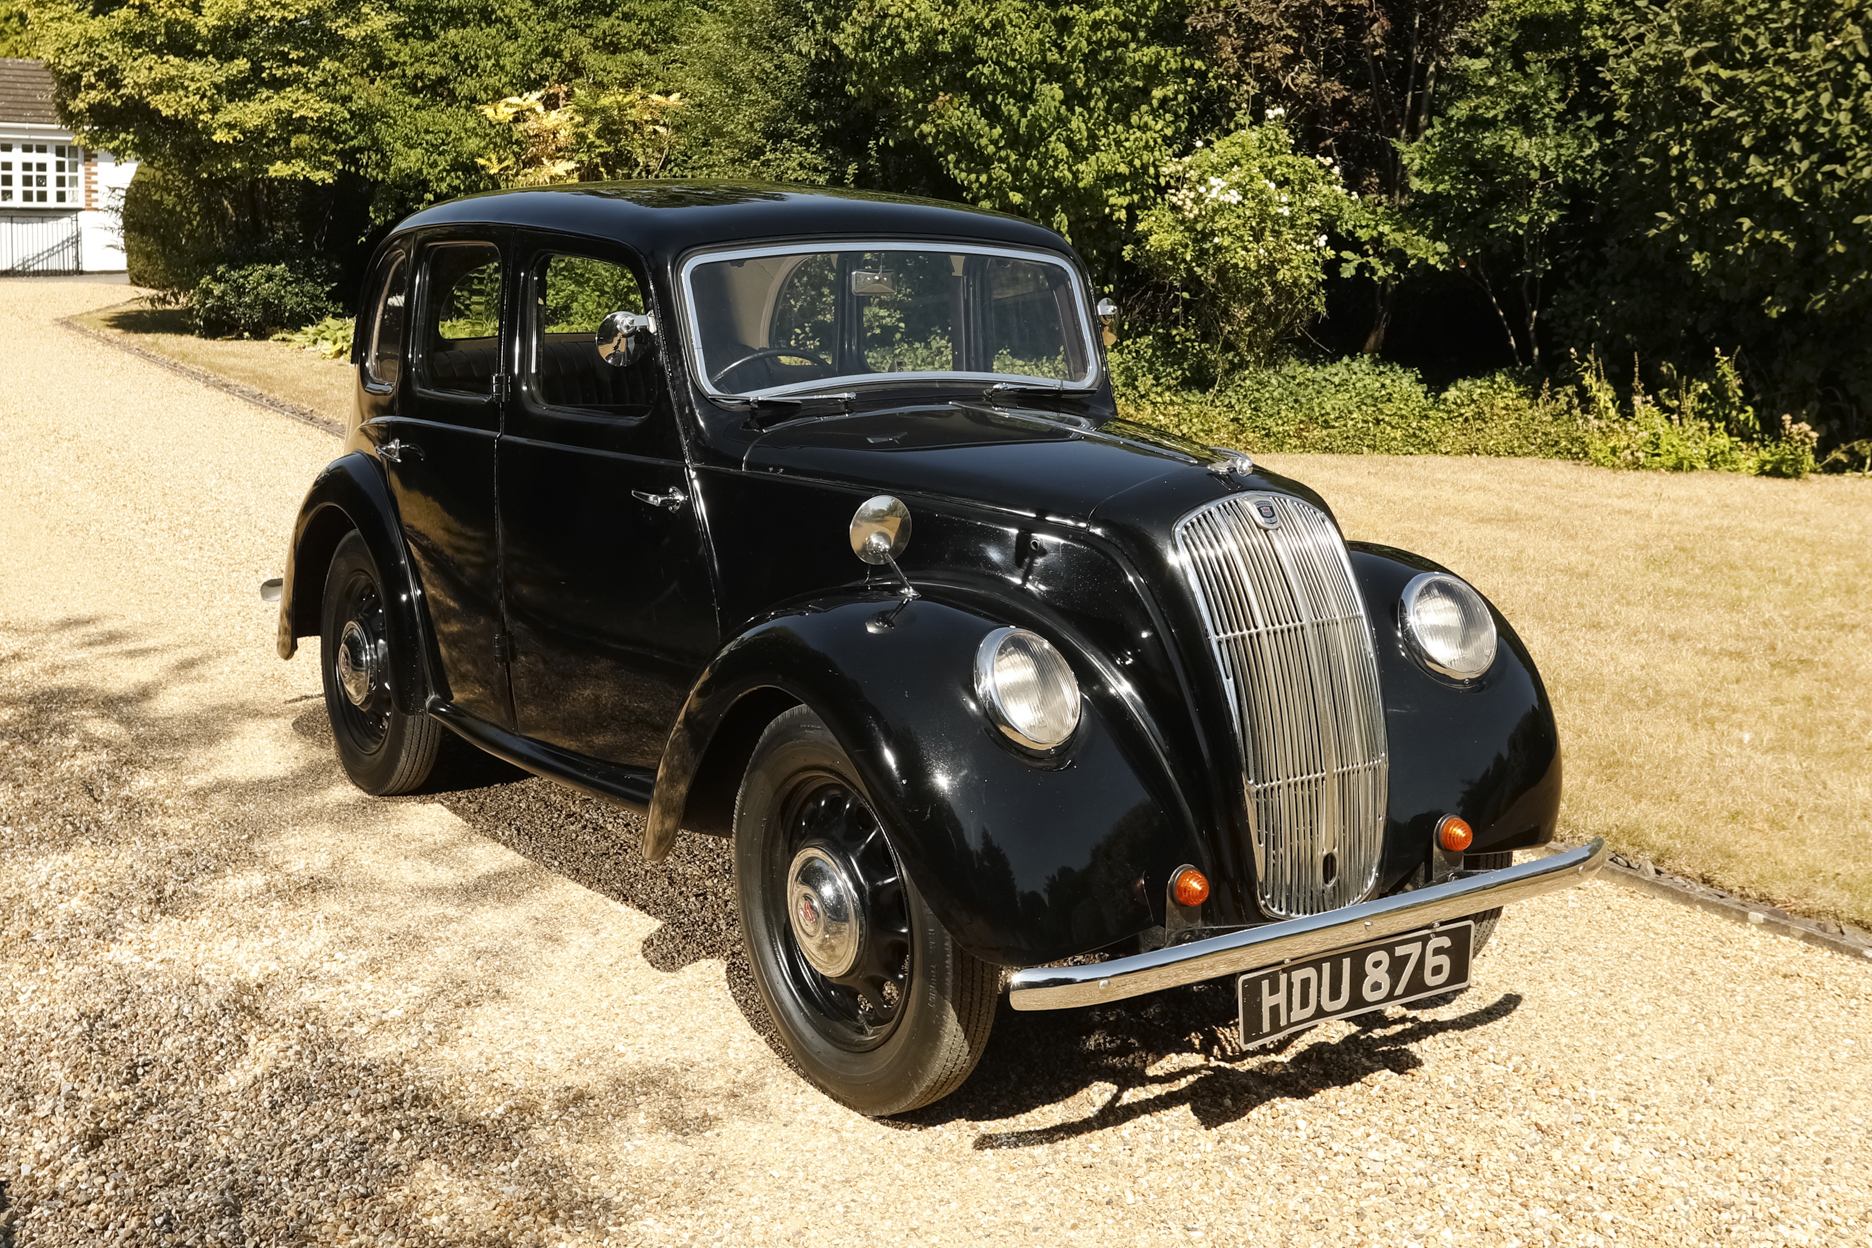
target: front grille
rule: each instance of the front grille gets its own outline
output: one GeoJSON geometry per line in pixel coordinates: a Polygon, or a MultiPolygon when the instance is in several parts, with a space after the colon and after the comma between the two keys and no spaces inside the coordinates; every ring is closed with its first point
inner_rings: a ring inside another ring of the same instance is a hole
{"type": "Polygon", "coordinates": [[[1386,807],[1388,751],[1372,636],[1341,536],[1324,512],[1300,500],[1277,495],[1238,495],[1202,507],[1179,521],[1175,536],[1233,717],[1244,763],[1244,787],[1260,901],[1267,912],[1282,917],[1316,914],[1358,901],[1372,889],[1378,871],[1386,807]]]}

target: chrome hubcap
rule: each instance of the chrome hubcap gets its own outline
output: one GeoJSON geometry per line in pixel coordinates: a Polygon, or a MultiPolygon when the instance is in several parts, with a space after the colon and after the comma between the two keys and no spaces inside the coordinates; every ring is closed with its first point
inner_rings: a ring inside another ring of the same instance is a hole
{"type": "Polygon", "coordinates": [[[338,683],[353,706],[363,708],[370,701],[379,681],[379,648],[364,626],[355,619],[346,624],[341,636],[335,661],[338,683]]]}
{"type": "Polygon", "coordinates": [[[847,975],[857,963],[865,941],[865,925],[861,902],[848,870],[820,846],[806,846],[795,855],[788,874],[787,896],[790,925],[801,953],[812,968],[830,979],[847,975]]]}

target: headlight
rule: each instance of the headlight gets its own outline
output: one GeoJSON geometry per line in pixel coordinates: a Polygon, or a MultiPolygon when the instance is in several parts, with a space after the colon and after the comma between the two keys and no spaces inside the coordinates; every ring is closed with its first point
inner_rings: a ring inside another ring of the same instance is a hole
{"type": "Polygon", "coordinates": [[[1080,718],[1080,696],[1074,676],[1060,652],[1041,636],[1026,629],[1002,628],[989,633],[978,650],[976,665],[976,689],[990,716],[1008,737],[1033,750],[1050,751],[1070,739],[1080,718]]]}
{"type": "Polygon", "coordinates": [[[1491,614],[1478,592],[1461,580],[1445,573],[1424,573],[1412,579],[1405,588],[1402,600],[1403,632],[1416,654],[1430,669],[1455,679],[1468,680],[1481,676],[1491,666],[1496,650],[1497,635],[1491,614]]]}

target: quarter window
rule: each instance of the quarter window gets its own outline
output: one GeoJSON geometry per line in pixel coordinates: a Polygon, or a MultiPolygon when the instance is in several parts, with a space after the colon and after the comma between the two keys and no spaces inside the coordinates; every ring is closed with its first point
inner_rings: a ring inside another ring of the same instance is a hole
{"type": "Polygon", "coordinates": [[[533,327],[531,338],[531,387],[538,401],[548,407],[572,408],[614,415],[638,415],[649,405],[656,376],[654,360],[648,356],[629,366],[613,366],[598,355],[596,332],[605,317],[616,311],[641,312],[647,310],[637,278],[628,267],[610,261],[568,254],[549,254],[535,268],[533,327]]]}
{"type": "Polygon", "coordinates": [[[406,320],[407,284],[407,265],[403,253],[397,252],[388,257],[382,268],[383,274],[373,300],[364,362],[367,381],[387,388],[395,385],[400,375],[401,353],[406,320]]]}
{"type": "Polygon", "coordinates": [[[437,390],[486,395],[492,393],[494,378],[499,369],[499,336],[502,266],[499,251],[493,244],[464,243],[437,245],[428,250],[425,303],[421,326],[426,384],[437,390]]]}

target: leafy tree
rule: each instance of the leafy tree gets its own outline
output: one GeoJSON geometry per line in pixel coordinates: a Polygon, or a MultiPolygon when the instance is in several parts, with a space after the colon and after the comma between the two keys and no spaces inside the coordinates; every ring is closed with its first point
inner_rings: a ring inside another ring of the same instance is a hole
{"type": "Polygon", "coordinates": [[[1592,114],[1606,40],[1604,0],[1511,0],[1499,4],[1462,38],[1463,55],[1452,58],[1446,106],[1418,141],[1400,147],[1413,186],[1409,217],[1439,247],[1438,267],[1452,267],[1481,292],[1499,320],[1510,352],[1524,365],[1541,366],[1540,319],[1545,308],[1547,283],[1568,244],[1576,241],[1581,206],[1599,182],[1597,117],[1592,114]]]}
{"type": "MultiPolygon", "coordinates": [[[[1244,113],[1285,118],[1305,150],[1327,157],[1355,193],[1395,212],[1407,205],[1412,187],[1401,149],[1421,138],[1434,116],[1441,74],[1456,51],[1459,34],[1484,11],[1488,0],[1200,0],[1188,24],[1202,39],[1217,75],[1244,113]]],[[[1375,278],[1373,320],[1363,348],[1368,354],[1382,350],[1399,279],[1415,265],[1420,250],[1403,238],[1384,246],[1382,232],[1370,235],[1362,269],[1375,278]]]]}
{"type": "Polygon", "coordinates": [[[29,26],[29,16],[24,6],[16,3],[0,3],[0,58],[33,58],[37,55],[33,38],[29,26]]]}
{"type": "Polygon", "coordinates": [[[871,113],[886,148],[916,147],[928,152],[961,199],[1040,220],[1069,236],[1107,281],[1117,269],[1134,215],[1156,201],[1162,169],[1187,146],[1186,130],[1198,105],[1200,67],[1181,46],[1185,11],[1172,0],[1048,4],[1030,0],[865,0],[841,14],[831,39],[856,100],[871,113]]]}
{"type": "Polygon", "coordinates": [[[1582,282],[1572,302],[1575,319],[1604,343],[1635,348],[1655,358],[1705,358],[1709,349],[1742,350],[1756,386],[1781,411],[1807,413],[1837,441],[1872,431],[1872,175],[1872,64],[1861,0],[1666,0],[1632,6],[1633,30],[1607,67],[1617,129],[1607,164],[1614,171],[1602,201],[1607,234],[1600,271],[1582,282]]]}

